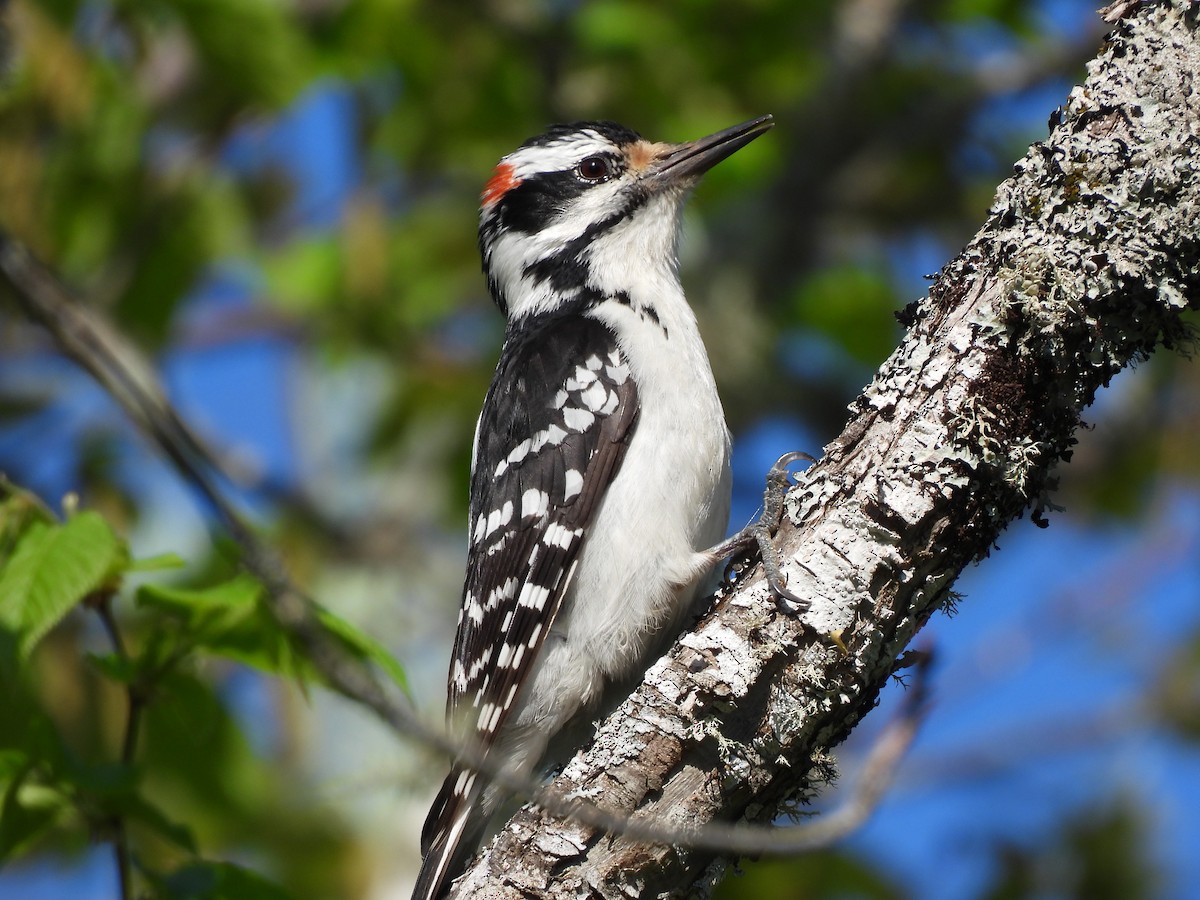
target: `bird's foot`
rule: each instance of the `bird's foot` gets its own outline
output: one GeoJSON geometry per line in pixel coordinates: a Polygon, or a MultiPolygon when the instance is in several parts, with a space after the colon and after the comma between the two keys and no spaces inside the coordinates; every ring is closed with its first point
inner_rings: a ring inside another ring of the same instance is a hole
{"type": "Polygon", "coordinates": [[[762,514],[757,520],[709,551],[715,559],[724,559],[756,549],[768,581],[781,611],[794,615],[807,610],[810,603],[787,588],[787,578],[783,572],[780,554],[772,541],[782,520],[787,489],[790,485],[790,465],[800,459],[815,463],[815,458],[803,451],[793,451],[782,455],[767,473],[762,514]]]}

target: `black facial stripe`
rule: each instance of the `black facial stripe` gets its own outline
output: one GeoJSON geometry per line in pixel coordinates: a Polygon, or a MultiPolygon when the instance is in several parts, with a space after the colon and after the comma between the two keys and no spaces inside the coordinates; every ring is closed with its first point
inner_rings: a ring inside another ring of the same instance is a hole
{"type": "Polygon", "coordinates": [[[587,227],[579,236],[566,243],[559,251],[526,266],[522,273],[536,285],[548,280],[555,291],[564,292],[583,287],[587,278],[587,267],[581,256],[602,233],[611,229],[632,216],[646,202],[647,196],[640,192],[629,197],[626,207],[616,213],[587,227]]]}
{"type": "Polygon", "coordinates": [[[552,221],[574,200],[591,186],[581,181],[570,171],[534,175],[524,180],[517,186],[509,190],[499,202],[496,212],[501,227],[530,234],[535,233],[552,221]]]}
{"type": "Polygon", "coordinates": [[[498,202],[495,212],[499,226],[530,234],[535,233],[557,218],[574,200],[590,189],[620,175],[624,167],[624,159],[617,154],[605,153],[593,153],[588,156],[600,156],[609,161],[612,174],[600,180],[589,180],[581,178],[574,168],[565,171],[541,173],[526,178],[508,191],[498,202]]]}
{"type": "Polygon", "coordinates": [[[648,306],[638,307],[638,312],[645,318],[651,321],[662,330],[664,337],[669,337],[667,326],[662,323],[656,309],[652,306],[648,306]]]}
{"type": "Polygon", "coordinates": [[[604,300],[612,300],[636,312],[641,318],[650,322],[661,329],[664,337],[669,337],[668,329],[662,322],[657,310],[652,305],[644,305],[636,303],[634,299],[627,291],[618,290],[607,295],[601,295],[599,291],[595,291],[596,297],[588,301],[590,305],[595,305],[604,300]]]}
{"type": "MultiPolygon", "coordinates": [[[[570,297],[569,311],[576,314],[604,299],[601,293],[588,285],[588,266],[582,255],[597,236],[629,218],[642,207],[648,198],[647,194],[639,192],[630,197],[628,204],[624,209],[586,228],[581,235],[564,245],[560,251],[527,265],[521,273],[536,285],[549,281],[552,288],[565,297],[570,297]]],[[[498,216],[490,216],[481,223],[479,242],[490,293],[503,314],[508,315],[508,301],[499,284],[487,269],[488,248],[495,236],[504,226],[498,216]]]]}
{"type": "MultiPolygon", "coordinates": [[[[621,174],[627,163],[621,153],[601,151],[586,156],[604,156],[612,164],[613,176],[596,181],[585,180],[572,168],[566,170],[528,175],[489,206],[485,206],[480,224],[479,244],[491,294],[503,313],[508,314],[508,303],[500,286],[488,270],[491,247],[499,234],[510,231],[533,235],[558,219],[584,192],[621,174]]],[[[554,256],[530,265],[523,273],[537,285],[549,281],[554,289],[572,297],[571,307],[577,311],[597,302],[596,291],[585,292],[587,274],[582,255],[597,236],[630,216],[642,206],[647,197],[636,189],[626,194],[627,208],[588,227],[582,235],[562,247],[554,256]]],[[[637,133],[616,123],[604,121],[588,121],[550,127],[544,134],[528,140],[522,147],[537,147],[580,138],[588,131],[619,148],[642,139],[637,133]]]]}

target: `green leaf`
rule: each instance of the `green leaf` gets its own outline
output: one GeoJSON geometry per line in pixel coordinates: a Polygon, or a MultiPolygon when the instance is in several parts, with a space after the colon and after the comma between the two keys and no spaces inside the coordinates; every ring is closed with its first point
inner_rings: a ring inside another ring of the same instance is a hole
{"type": "MultiPolygon", "coordinates": [[[[142,769],[123,762],[109,761],[86,762],[69,757],[58,774],[62,787],[53,789],[53,794],[73,798],[75,806],[92,822],[103,822],[118,817],[125,821],[135,823],[181,849],[194,854],[197,849],[195,840],[189,828],[171,819],[160,809],[142,794],[142,769]]],[[[32,756],[41,766],[45,760],[32,756]]],[[[43,793],[53,788],[44,786],[43,793]]]]}
{"type": "Polygon", "coordinates": [[[186,561],[176,554],[168,552],[130,562],[126,569],[127,573],[158,571],[180,569],[186,567],[186,561]]]}
{"type": "Polygon", "coordinates": [[[132,793],[120,798],[115,805],[116,810],[128,820],[135,822],[178,847],[193,854],[197,852],[196,842],[191,830],[187,827],[170,819],[157,807],[149,802],[139,793],[132,793]]]}
{"type": "Polygon", "coordinates": [[[377,664],[393,682],[407,693],[408,689],[407,677],[401,664],[383,646],[348,622],[325,608],[318,606],[316,612],[317,619],[325,628],[340,639],[356,658],[377,664]]]}
{"type": "Polygon", "coordinates": [[[78,514],[62,525],[33,524],[23,534],[0,574],[0,628],[17,634],[17,658],[25,660],[39,641],[77,604],[91,593],[115,582],[129,561],[126,547],[100,515],[91,511],[78,514]]]}
{"type": "Polygon", "coordinates": [[[254,609],[262,590],[261,586],[249,576],[241,575],[215,586],[199,589],[153,584],[144,585],[139,588],[136,598],[137,605],[160,610],[184,621],[191,627],[205,628],[221,622],[227,625],[236,622],[254,609]]]}
{"type": "Polygon", "coordinates": [[[0,865],[34,842],[51,828],[67,806],[64,796],[57,790],[34,783],[30,779],[35,764],[29,760],[8,784],[0,801],[0,865]]]}
{"type": "Polygon", "coordinates": [[[87,654],[87,658],[99,671],[112,680],[122,684],[132,684],[139,673],[139,668],[134,661],[114,653],[106,653],[104,654],[87,654]]]}
{"type": "Polygon", "coordinates": [[[291,673],[295,670],[291,649],[283,633],[260,605],[262,587],[249,576],[242,575],[216,586],[200,589],[146,584],[137,590],[137,606],[158,610],[180,621],[187,641],[209,652],[230,658],[272,673],[291,673]]]}
{"type": "MultiPolygon", "coordinates": [[[[263,589],[254,579],[243,575],[214,587],[199,589],[146,585],[139,589],[136,602],[141,607],[156,609],[181,621],[188,640],[205,650],[272,673],[307,679],[320,676],[289,633],[278,624],[263,602],[263,589]]],[[[403,690],[408,691],[407,680],[402,666],[383,646],[350,623],[324,608],[316,605],[314,612],[317,621],[356,658],[376,665],[403,690]]],[[[123,673],[114,667],[112,674],[119,679],[123,673]]]]}

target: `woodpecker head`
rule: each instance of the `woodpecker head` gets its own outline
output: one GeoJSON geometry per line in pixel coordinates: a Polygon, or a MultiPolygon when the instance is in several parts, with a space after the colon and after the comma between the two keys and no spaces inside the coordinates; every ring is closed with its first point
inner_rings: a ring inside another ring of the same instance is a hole
{"type": "Polygon", "coordinates": [[[679,211],[687,192],[704,172],[773,126],[772,116],[763,116],[695,141],[677,144],[648,142],[631,130],[611,122],[586,122],[555,126],[501,159],[481,196],[480,249],[492,296],[510,321],[535,313],[553,311],[575,303],[586,304],[605,292],[626,290],[624,282],[649,277],[674,277],[679,211]]]}

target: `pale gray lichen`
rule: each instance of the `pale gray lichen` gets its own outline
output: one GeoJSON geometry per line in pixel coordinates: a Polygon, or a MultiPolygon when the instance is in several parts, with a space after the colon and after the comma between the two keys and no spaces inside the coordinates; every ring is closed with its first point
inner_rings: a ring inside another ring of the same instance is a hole
{"type": "Polygon", "coordinates": [[[1003,474],[1004,480],[1022,495],[1026,495],[1031,472],[1038,468],[1045,453],[1045,444],[1023,435],[1015,445],[1011,446],[1005,454],[1003,474]]]}
{"type": "Polygon", "coordinates": [[[1075,337],[1093,328],[1095,358],[1087,362],[1114,371],[1129,361],[1127,335],[1107,335],[1102,327],[1111,303],[1135,302],[1158,308],[1158,314],[1139,317],[1150,341],[1157,339],[1162,320],[1185,306],[1195,295],[1194,255],[1200,211],[1196,157],[1200,143],[1200,108],[1192,81],[1200,67],[1200,51],[1194,38],[1187,38],[1196,16],[1196,4],[1152,4],[1140,15],[1158,20],[1159,27],[1120,27],[1112,40],[1118,52],[1103,55],[1089,65],[1089,83],[1072,90],[1048,141],[1035,145],[1000,189],[992,208],[990,241],[1004,248],[1010,310],[1000,309],[1000,319],[1013,310],[1025,330],[1018,340],[1034,353],[1080,352],[1075,337]],[[1168,79],[1163,68],[1151,62],[1171,58],[1168,79]],[[1124,57],[1139,57],[1141,65],[1128,65],[1124,57]],[[1183,18],[1192,24],[1171,30],[1183,18]]]}

